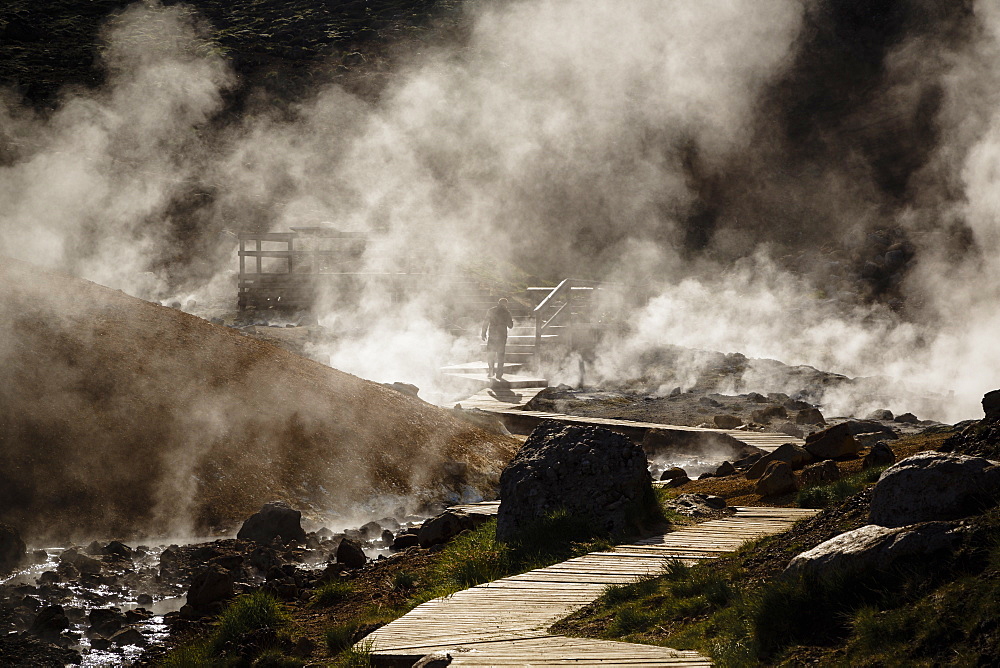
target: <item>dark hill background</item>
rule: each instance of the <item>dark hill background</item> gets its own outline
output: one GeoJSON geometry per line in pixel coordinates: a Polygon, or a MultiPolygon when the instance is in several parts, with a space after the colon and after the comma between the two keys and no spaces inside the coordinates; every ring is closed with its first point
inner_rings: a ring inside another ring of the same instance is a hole
{"type": "MultiPolygon", "coordinates": [[[[255,88],[264,88],[280,99],[293,99],[318,83],[335,81],[364,96],[377,95],[383,77],[395,60],[407,50],[461,31],[461,0],[191,0],[181,3],[165,0],[162,5],[186,4],[207,19],[206,34],[231,61],[242,82],[234,94],[233,105],[237,109],[243,95],[255,88]]],[[[59,90],[68,85],[98,87],[105,76],[98,64],[101,25],[111,16],[136,0],[8,0],[0,5],[0,86],[12,88],[40,109],[56,104],[59,90]]]]}

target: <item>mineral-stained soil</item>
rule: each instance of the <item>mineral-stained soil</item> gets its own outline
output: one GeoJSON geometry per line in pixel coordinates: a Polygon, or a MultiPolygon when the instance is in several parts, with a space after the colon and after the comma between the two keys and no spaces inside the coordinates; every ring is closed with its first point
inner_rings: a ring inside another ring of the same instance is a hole
{"type": "Polygon", "coordinates": [[[310,514],[376,495],[439,496],[463,484],[489,489],[518,444],[513,439],[485,432],[419,400],[308,360],[230,329],[81,280],[41,270],[6,258],[0,266],[0,364],[4,374],[0,398],[0,521],[16,526],[28,542],[100,536],[126,538],[167,531],[230,529],[269,500],[282,499],[310,514]],[[454,460],[468,463],[466,478],[456,480],[454,460]]]}

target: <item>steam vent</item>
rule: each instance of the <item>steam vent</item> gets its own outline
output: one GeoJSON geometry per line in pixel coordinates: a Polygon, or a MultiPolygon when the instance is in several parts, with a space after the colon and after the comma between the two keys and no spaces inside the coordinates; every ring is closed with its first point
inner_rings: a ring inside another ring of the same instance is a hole
{"type": "Polygon", "coordinates": [[[0,0],[0,668],[459,666],[1000,666],[1000,0],[0,0]]]}

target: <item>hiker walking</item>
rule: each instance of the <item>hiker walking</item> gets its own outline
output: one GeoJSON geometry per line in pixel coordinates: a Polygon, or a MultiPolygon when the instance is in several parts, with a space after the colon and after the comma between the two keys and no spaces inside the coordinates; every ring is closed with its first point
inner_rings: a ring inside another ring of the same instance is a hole
{"type": "Polygon", "coordinates": [[[488,310],[482,329],[481,338],[486,341],[486,350],[487,362],[489,367],[488,378],[495,377],[500,380],[503,375],[506,342],[509,329],[513,327],[513,321],[507,306],[508,300],[501,297],[496,305],[488,310]]]}

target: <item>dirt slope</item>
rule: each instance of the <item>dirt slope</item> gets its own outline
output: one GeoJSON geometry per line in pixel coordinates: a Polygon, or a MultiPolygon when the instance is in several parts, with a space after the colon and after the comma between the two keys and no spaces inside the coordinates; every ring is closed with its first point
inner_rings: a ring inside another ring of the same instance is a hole
{"type": "Polygon", "coordinates": [[[468,462],[471,484],[488,485],[518,444],[456,421],[446,412],[378,385],[315,363],[229,329],[79,279],[44,272],[4,257],[0,262],[0,430],[0,519],[18,527],[27,538],[122,534],[231,526],[268,499],[283,498],[309,510],[342,510],[373,492],[384,494],[437,493],[459,481],[447,478],[448,461],[468,462]]]}

